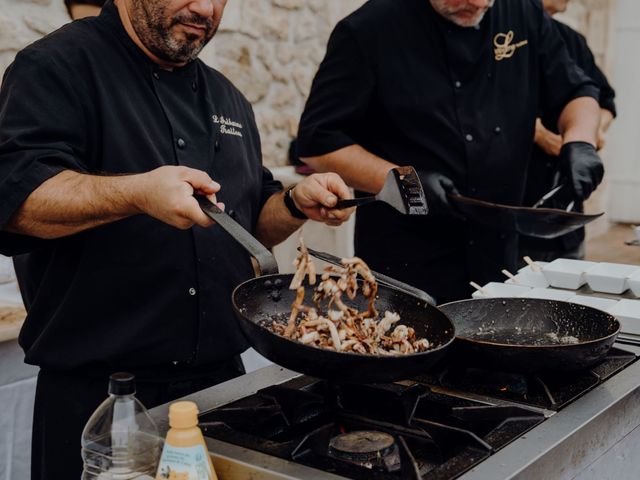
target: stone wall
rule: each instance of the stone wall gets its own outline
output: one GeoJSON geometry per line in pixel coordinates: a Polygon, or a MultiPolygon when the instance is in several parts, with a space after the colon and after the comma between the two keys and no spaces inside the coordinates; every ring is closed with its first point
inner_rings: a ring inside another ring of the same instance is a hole
{"type": "Polygon", "coordinates": [[[290,141],[297,133],[298,122],[315,72],[324,55],[328,38],[336,22],[362,4],[365,0],[230,0],[227,5],[218,35],[204,51],[201,56],[206,62],[219,69],[234,82],[253,104],[262,138],[264,160],[267,165],[273,166],[287,164],[287,152],[290,141]]]}
{"type": "Polygon", "coordinates": [[[569,4],[567,12],[557,15],[558,19],[568,24],[585,35],[587,37],[589,45],[596,58],[597,62],[602,69],[608,72],[610,70],[612,33],[613,29],[612,23],[614,19],[614,0],[572,0],[569,4]]]}
{"type": "Polygon", "coordinates": [[[25,46],[54,30],[69,20],[62,0],[0,0],[0,76],[13,60],[16,53],[25,46]]]}
{"type": "MultiPolygon", "coordinates": [[[[202,53],[201,58],[227,75],[253,103],[261,132],[265,163],[270,166],[281,165],[287,162],[287,151],[290,140],[297,132],[297,124],[315,71],[324,54],[327,40],[335,23],[364,2],[364,0],[229,0],[218,35],[202,53]]],[[[0,0],[0,75],[11,62],[17,51],[68,21],[62,0],[0,0]]]]}
{"type": "MultiPolygon", "coordinates": [[[[229,0],[218,36],[202,51],[201,59],[219,69],[232,80],[249,99],[254,106],[261,134],[265,163],[271,167],[287,163],[287,151],[290,140],[297,132],[298,121],[316,69],[324,54],[328,37],[336,22],[362,4],[365,0],[229,0]]],[[[0,72],[1,74],[19,49],[63,24],[67,19],[62,0],[0,0],[0,72]]],[[[599,61],[608,66],[610,7],[610,0],[572,0],[569,11],[562,18],[587,35],[599,61]]]]}

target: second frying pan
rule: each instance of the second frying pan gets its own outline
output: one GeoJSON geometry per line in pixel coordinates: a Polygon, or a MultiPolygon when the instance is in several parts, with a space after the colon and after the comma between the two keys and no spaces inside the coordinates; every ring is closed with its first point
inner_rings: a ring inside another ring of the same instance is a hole
{"type": "Polygon", "coordinates": [[[475,365],[498,370],[525,373],[555,370],[570,371],[588,367],[601,361],[613,344],[620,330],[620,324],[615,317],[595,308],[565,302],[542,299],[518,298],[488,298],[458,301],[440,306],[441,310],[450,317],[457,329],[456,349],[452,354],[456,360],[466,365],[475,365]]]}

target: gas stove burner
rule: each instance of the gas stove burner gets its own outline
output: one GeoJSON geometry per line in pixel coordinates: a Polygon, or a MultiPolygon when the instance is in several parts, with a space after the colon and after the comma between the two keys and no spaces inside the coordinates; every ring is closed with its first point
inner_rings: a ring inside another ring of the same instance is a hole
{"type": "Polygon", "coordinates": [[[415,380],[423,384],[440,386],[460,392],[474,393],[495,398],[499,398],[537,407],[558,411],[632,363],[636,360],[635,354],[613,347],[603,361],[597,365],[572,372],[552,371],[540,372],[536,374],[522,374],[496,371],[453,364],[446,366],[442,371],[418,376],[415,380]]]}
{"type": "Polygon", "coordinates": [[[481,385],[489,395],[512,395],[521,398],[526,399],[531,389],[530,383],[535,383],[535,377],[530,375],[506,372],[500,372],[476,368],[469,368],[458,371],[445,372],[443,378],[446,383],[448,376],[456,376],[460,382],[470,386],[481,385]]]}
{"type": "Polygon", "coordinates": [[[334,457],[351,462],[369,469],[378,468],[383,468],[387,471],[391,472],[399,469],[400,465],[400,460],[399,451],[393,436],[383,432],[371,430],[361,430],[341,434],[332,438],[329,443],[329,454],[334,457]]]}
{"type": "Polygon", "coordinates": [[[456,478],[545,419],[544,414],[515,406],[497,406],[447,394],[413,382],[370,385],[333,385],[301,375],[283,384],[267,387],[254,394],[203,414],[200,419],[206,436],[283,459],[355,480],[387,479],[456,478]]]}
{"type": "Polygon", "coordinates": [[[355,431],[335,436],[330,442],[330,447],[342,455],[350,456],[357,455],[381,455],[393,446],[395,442],[393,436],[380,431],[355,431]]]}

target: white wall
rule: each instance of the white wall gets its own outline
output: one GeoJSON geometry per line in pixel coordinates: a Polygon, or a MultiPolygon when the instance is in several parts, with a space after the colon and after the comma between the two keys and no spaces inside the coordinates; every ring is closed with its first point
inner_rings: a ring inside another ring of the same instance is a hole
{"type": "Polygon", "coordinates": [[[609,151],[611,159],[608,170],[610,189],[610,203],[609,208],[610,218],[614,221],[636,223],[640,222],[640,95],[638,89],[640,82],[640,2],[636,0],[617,0],[615,12],[614,35],[613,82],[617,92],[618,117],[611,130],[609,151]]]}

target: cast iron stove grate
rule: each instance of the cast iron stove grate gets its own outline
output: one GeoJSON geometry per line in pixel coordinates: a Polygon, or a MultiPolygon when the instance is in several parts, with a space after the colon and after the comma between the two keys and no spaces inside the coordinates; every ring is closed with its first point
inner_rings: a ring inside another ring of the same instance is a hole
{"type": "Polygon", "coordinates": [[[449,365],[438,371],[420,376],[416,380],[421,383],[436,385],[460,392],[467,392],[557,411],[561,409],[634,362],[637,358],[634,354],[619,348],[612,348],[604,361],[596,366],[577,372],[545,372],[534,375],[492,371],[483,369],[449,365]]]}
{"type": "Polygon", "coordinates": [[[281,385],[269,387],[253,395],[201,415],[201,425],[206,436],[282,458],[352,479],[447,479],[456,478],[545,419],[543,415],[525,408],[495,406],[434,392],[425,386],[414,384],[334,385],[307,377],[299,377],[281,385]]]}

